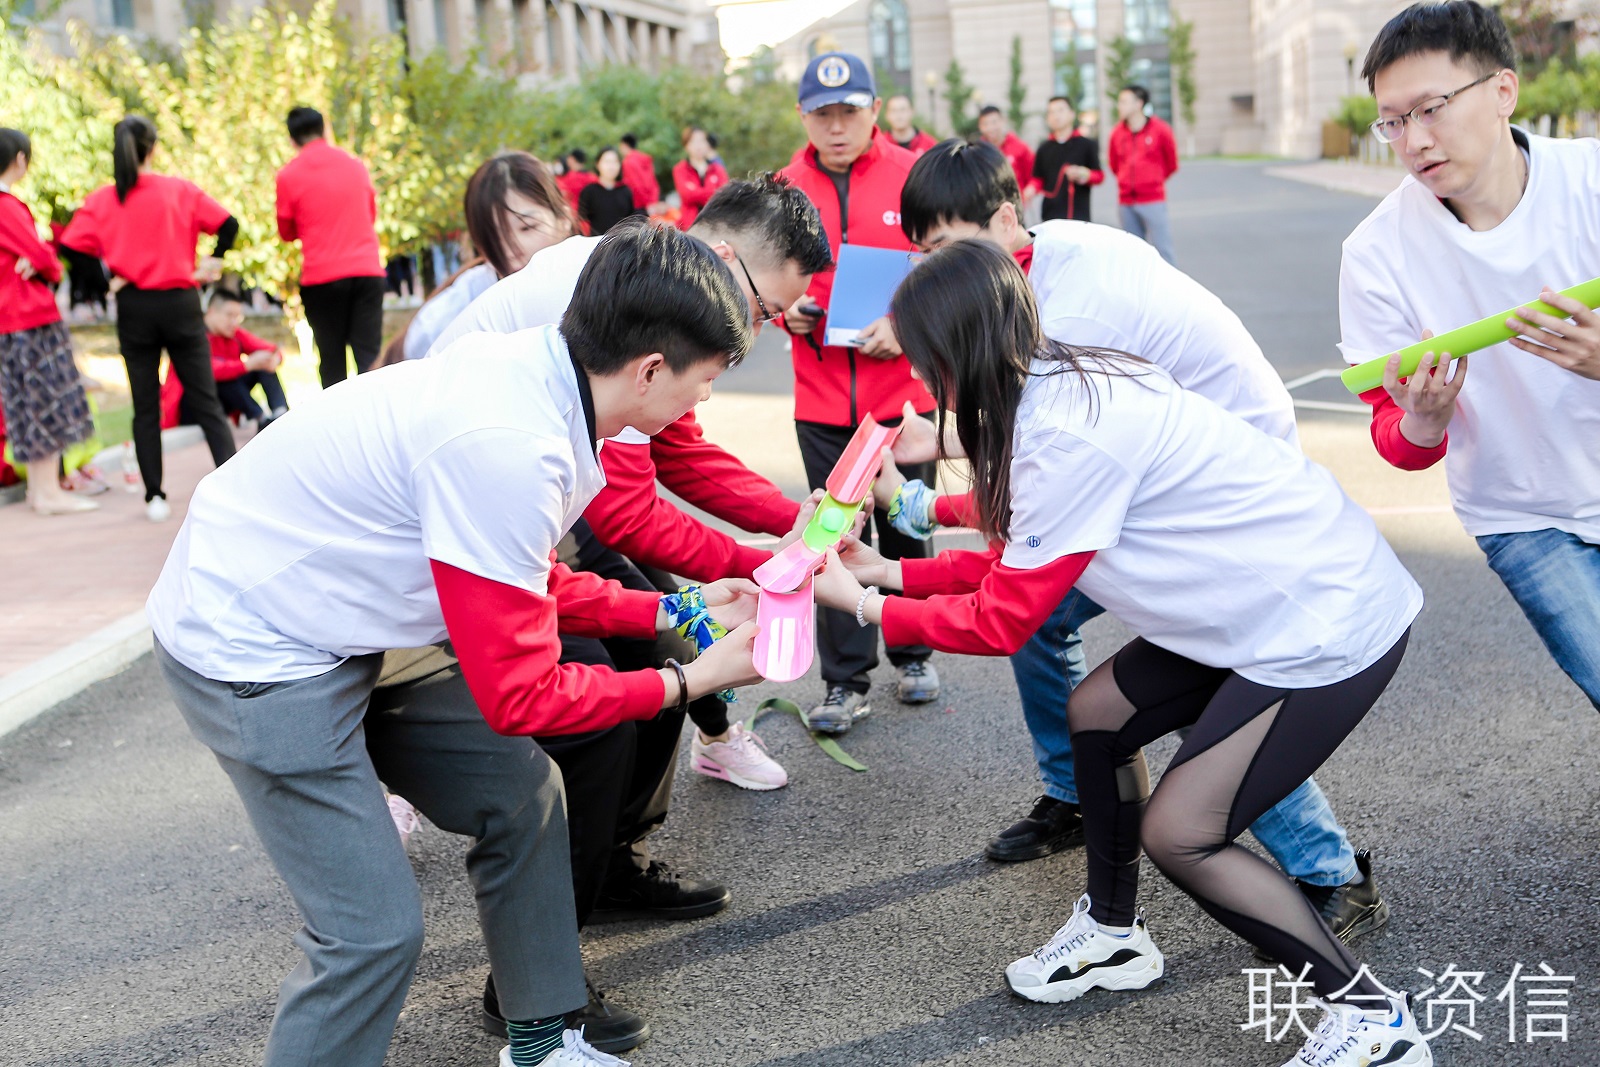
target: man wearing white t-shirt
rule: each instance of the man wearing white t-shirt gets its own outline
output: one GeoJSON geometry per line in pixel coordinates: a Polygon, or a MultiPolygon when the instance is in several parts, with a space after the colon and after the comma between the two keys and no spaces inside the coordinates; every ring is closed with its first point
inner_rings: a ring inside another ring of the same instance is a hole
{"type": "MultiPolygon", "coordinates": [[[[902,225],[911,241],[927,251],[964,238],[982,238],[1012,253],[1028,274],[1046,336],[1062,342],[1131,352],[1165,369],[1183,388],[1198,393],[1270,436],[1294,444],[1297,438],[1292,399],[1240,319],[1213,294],[1161,258],[1152,246],[1120,230],[1076,221],[1055,220],[1026,231],[1019,225],[1020,197],[1008,163],[989,145],[948,142],[918,159],[902,192],[902,225]]],[[[986,855],[1003,863],[1035,859],[1083,841],[1071,737],[1065,713],[1068,697],[1087,672],[1079,629],[1104,609],[1075,588],[1011,660],[1045,792],[1029,814],[988,842],[986,855]]],[[[1354,850],[1317,783],[1309,779],[1255,822],[1251,829],[1345,941],[1383,925],[1389,913],[1371,874],[1371,854],[1354,850]]],[[[972,525],[963,497],[938,497],[910,483],[890,513],[912,533],[911,512],[946,526],[972,525]]],[[[913,419],[895,450],[922,449],[909,458],[921,459],[934,442],[927,420],[913,419]]],[[[885,497],[892,493],[892,476],[878,482],[885,497]]]]}
{"type": "Polygon", "coordinates": [[[194,735],[214,750],[303,916],[302,963],[283,983],[265,1063],[380,1067],[423,944],[421,897],[383,796],[385,785],[441,827],[477,840],[466,859],[511,1041],[501,1067],[570,1067],[603,1063],[562,1017],[585,1004],[559,777],[529,735],[584,731],[651,717],[703,693],[752,682],[753,584],[737,580],[678,597],[636,592],[551,564],[554,547],[602,484],[597,443],[631,424],[652,431],[683,415],[750,346],[747,305],[724,263],[676,230],[628,226],[605,238],[589,262],[560,326],[477,339],[433,359],[386,368],[328,390],[263,433],[244,457],[201,482],[148,604],[158,663],[194,735]],[[645,637],[710,615],[734,631],[689,665],[626,673],[558,664],[560,632],[645,637]],[[434,645],[449,638],[473,700],[443,700],[429,683],[410,685],[402,703],[373,700],[384,651],[434,645]]]}
{"type": "Polygon", "coordinates": [[[1412,6],[1389,22],[1370,48],[1362,71],[1378,103],[1377,136],[1392,144],[1410,174],[1345,241],[1340,276],[1341,351],[1352,364],[1380,357],[1424,337],[1539,298],[1571,317],[1563,319],[1522,308],[1507,323],[1519,336],[1472,356],[1448,365],[1448,353],[1425,357],[1417,374],[1401,381],[1396,357],[1389,361],[1383,386],[1362,396],[1374,408],[1372,435],[1380,455],[1403,470],[1423,469],[1444,458],[1455,510],[1562,669],[1600,709],[1600,325],[1600,315],[1555,291],[1592,278],[1600,265],[1600,144],[1592,139],[1552,140],[1510,126],[1519,87],[1512,41],[1497,12],[1469,0],[1412,6]]]}

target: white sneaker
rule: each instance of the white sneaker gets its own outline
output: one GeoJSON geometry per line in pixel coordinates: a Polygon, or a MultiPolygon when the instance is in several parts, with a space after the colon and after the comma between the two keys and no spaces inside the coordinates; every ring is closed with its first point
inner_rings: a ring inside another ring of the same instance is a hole
{"type": "MultiPolygon", "coordinates": [[[[563,1034],[563,1047],[554,1050],[541,1061],[538,1067],[630,1067],[629,1061],[601,1052],[591,1046],[583,1039],[581,1030],[566,1029],[563,1034]]],[[[500,1053],[499,1067],[514,1067],[510,1047],[506,1045],[500,1053]]]]}
{"type": "Polygon", "coordinates": [[[742,788],[763,791],[781,788],[788,782],[786,770],[767,754],[764,742],[753,732],[746,729],[743,722],[732,723],[727,741],[706,742],[698,728],[694,731],[691,744],[692,766],[696,773],[729,782],[742,788]]]}
{"type": "Polygon", "coordinates": [[[1406,998],[1389,999],[1390,1009],[1385,1016],[1365,1011],[1357,1005],[1315,1001],[1326,1012],[1321,1022],[1296,1055],[1284,1067],[1426,1067],[1434,1063],[1429,1047],[1417,1027],[1415,1017],[1406,998]]]}
{"type": "Polygon", "coordinates": [[[1136,919],[1131,933],[1123,938],[1104,932],[1089,913],[1090,901],[1086,894],[1077,903],[1072,918],[1043,947],[1006,967],[1006,977],[1011,989],[1020,996],[1041,1003],[1060,1003],[1073,1000],[1095,987],[1111,990],[1132,990],[1144,988],[1164,975],[1164,957],[1151,940],[1142,913],[1136,919]]]}
{"type": "Polygon", "coordinates": [[[389,794],[387,798],[388,808],[403,846],[409,851],[409,838],[420,826],[420,819],[413,805],[400,795],[389,794]]]}
{"type": "Polygon", "coordinates": [[[171,516],[171,510],[170,506],[164,497],[156,496],[147,501],[146,514],[149,521],[157,523],[167,521],[171,516]]]}

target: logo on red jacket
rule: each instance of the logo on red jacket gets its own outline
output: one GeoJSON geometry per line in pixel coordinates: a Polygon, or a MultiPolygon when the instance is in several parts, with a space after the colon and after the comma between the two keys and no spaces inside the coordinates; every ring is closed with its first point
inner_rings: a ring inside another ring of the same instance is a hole
{"type": "Polygon", "coordinates": [[[883,213],[882,220],[886,226],[899,226],[901,219],[900,213],[892,210],[887,210],[883,213]]]}

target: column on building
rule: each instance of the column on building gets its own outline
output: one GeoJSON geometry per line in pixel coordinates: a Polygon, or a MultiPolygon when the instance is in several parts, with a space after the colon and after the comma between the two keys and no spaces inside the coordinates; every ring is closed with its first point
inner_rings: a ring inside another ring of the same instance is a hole
{"type": "Polygon", "coordinates": [[[669,26],[657,24],[655,28],[655,42],[654,53],[657,58],[657,69],[663,69],[672,63],[673,51],[672,32],[669,26]]]}
{"type": "Polygon", "coordinates": [[[579,60],[577,14],[576,8],[572,0],[554,0],[559,19],[561,43],[561,76],[576,79],[581,73],[579,60]]]}
{"type": "Polygon", "coordinates": [[[611,41],[611,46],[617,62],[625,64],[631,63],[633,50],[628,28],[629,20],[625,15],[614,13],[610,19],[611,41]]]}
{"type": "Polygon", "coordinates": [[[651,25],[647,22],[641,19],[635,21],[633,25],[635,52],[637,64],[643,69],[651,71],[655,69],[654,53],[652,45],[651,25]]]}
{"type": "Polygon", "coordinates": [[[589,60],[592,67],[599,67],[607,61],[606,50],[607,45],[605,29],[606,13],[602,8],[590,4],[585,6],[583,14],[587,25],[587,40],[589,51],[589,60]]]}

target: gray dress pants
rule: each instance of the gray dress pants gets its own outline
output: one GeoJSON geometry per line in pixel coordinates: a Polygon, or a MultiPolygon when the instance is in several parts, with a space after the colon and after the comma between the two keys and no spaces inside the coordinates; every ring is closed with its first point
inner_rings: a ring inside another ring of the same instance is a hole
{"type": "Polygon", "coordinates": [[[377,686],[385,668],[381,654],[351,658],[323,676],[284,683],[230,683],[207,679],[177,662],[157,643],[154,655],[195,737],[211,748],[236,787],[256,833],[298,906],[304,925],[294,938],[305,957],[283,982],[266,1052],[266,1067],[381,1067],[424,941],[420,892],[388,811],[381,780],[442,829],[477,839],[466,857],[486,946],[505,1017],[520,1020],[547,1018],[581,1008],[587,1001],[576,925],[561,778],[548,758],[530,738],[497,736],[485,723],[458,672],[444,656],[438,668],[415,660],[377,686]]]}

